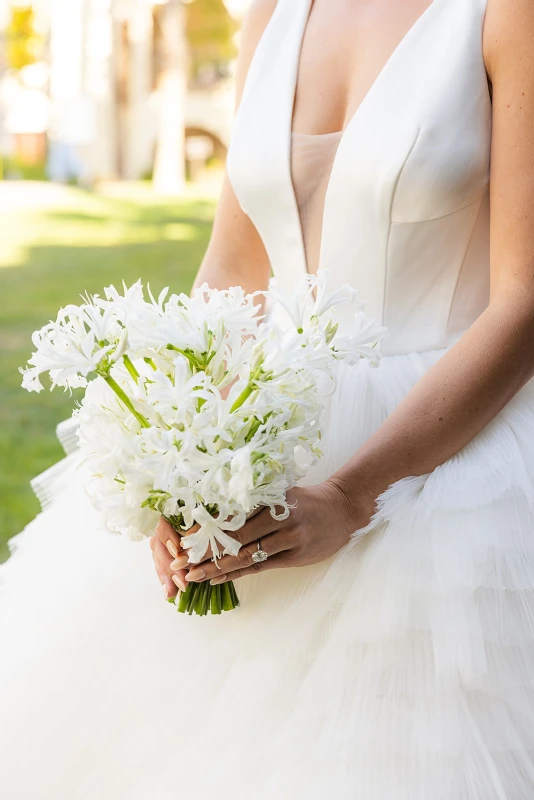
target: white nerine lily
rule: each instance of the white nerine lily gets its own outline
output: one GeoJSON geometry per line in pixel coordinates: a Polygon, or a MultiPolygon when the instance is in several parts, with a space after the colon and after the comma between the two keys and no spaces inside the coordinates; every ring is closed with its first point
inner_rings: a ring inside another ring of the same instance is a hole
{"type": "MultiPolygon", "coordinates": [[[[311,316],[319,318],[323,316],[327,311],[342,303],[356,303],[357,295],[357,291],[348,284],[343,284],[332,292],[329,285],[330,281],[330,273],[326,270],[320,270],[317,274],[307,276],[308,282],[314,294],[314,301],[311,316]]],[[[362,302],[357,302],[357,310],[363,311],[364,305],[362,302]]]]}
{"type": "Polygon", "coordinates": [[[114,350],[114,346],[99,347],[95,342],[94,336],[89,332],[76,339],[58,326],[52,323],[33,335],[32,340],[37,349],[28,362],[30,368],[22,370],[23,378],[23,387],[30,391],[40,391],[44,388],[40,381],[40,376],[44,373],[49,373],[52,380],[52,387],[57,386],[74,388],[87,385],[85,380],[88,374],[97,370],[101,362],[106,356],[110,350],[114,350]]]}
{"type": "Polygon", "coordinates": [[[24,389],[42,391],[41,374],[48,373],[53,385],[72,388],[89,384],[78,416],[80,449],[87,475],[86,489],[100,510],[109,529],[135,539],[151,535],[162,513],[184,532],[198,523],[199,530],[182,538],[192,564],[202,561],[210,548],[215,559],[224,554],[236,555],[241,547],[231,533],[243,525],[249,512],[264,505],[277,520],[289,516],[286,492],[297,483],[320,455],[321,420],[328,393],[334,388],[338,362],[355,363],[364,358],[376,363],[383,329],[367,317],[351,286],[331,288],[328,274],[322,270],[315,276],[305,276],[290,296],[279,292],[273,283],[265,298],[267,307],[283,306],[292,324],[279,326],[276,315],[261,317],[257,294],[247,295],[239,286],[219,292],[202,285],[191,297],[166,291],[146,299],[140,281],[121,292],[110,286],[102,296],[86,297],[80,306],[69,306],[33,337],[35,350],[23,375],[24,389]],[[336,306],[350,303],[356,315],[349,335],[337,333],[336,306]]]}
{"type": "Polygon", "coordinates": [[[188,555],[190,563],[198,563],[203,560],[209,546],[215,559],[220,558],[221,554],[219,545],[223,546],[223,555],[237,555],[241,545],[224,531],[236,530],[235,522],[219,522],[212,517],[203,506],[199,506],[193,513],[194,520],[201,526],[197,532],[189,534],[182,539],[183,547],[188,550],[188,555]]]}
{"type": "Polygon", "coordinates": [[[268,303],[272,310],[277,306],[283,309],[287,314],[294,328],[301,330],[305,324],[306,316],[309,311],[313,302],[313,287],[308,279],[312,276],[305,276],[294,292],[290,293],[281,292],[278,288],[276,278],[271,278],[267,295],[268,303]]]}

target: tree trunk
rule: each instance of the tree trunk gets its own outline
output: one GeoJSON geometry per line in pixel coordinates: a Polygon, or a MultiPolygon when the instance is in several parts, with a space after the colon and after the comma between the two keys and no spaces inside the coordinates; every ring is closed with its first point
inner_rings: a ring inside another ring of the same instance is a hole
{"type": "Polygon", "coordinates": [[[161,61],[162,67],[158,82],[158,117],[156,150],[153,179],[155,189],[159,192],[167,194],[178,194],[183,191],[185,183],[185,107],[187,87],[187,52],[183,6],[180,0],[171,0],[161,8],[159,17],[161,32],[161,61]]]}

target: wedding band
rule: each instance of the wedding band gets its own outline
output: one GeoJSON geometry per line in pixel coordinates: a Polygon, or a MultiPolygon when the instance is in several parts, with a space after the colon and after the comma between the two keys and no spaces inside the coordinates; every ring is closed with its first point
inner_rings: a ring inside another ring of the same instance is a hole
{"type": "Polygon", "coordinates": [[[252,561],[255,563],[259,563],[267,560],[268,554],[262,549],[261,544],[261,540],[258,540],[257,546],[257,550],[252,554],[252,561]]]}

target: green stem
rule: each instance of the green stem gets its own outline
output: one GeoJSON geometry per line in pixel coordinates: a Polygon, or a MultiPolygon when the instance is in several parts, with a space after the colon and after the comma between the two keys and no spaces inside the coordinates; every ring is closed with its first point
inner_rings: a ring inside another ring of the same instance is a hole
{"type": "Polygon", "coordinates": [[[232,610],[235,606],[234,599],[231,587],[231,583],[225,583],[221,585],[222,587],[222,606],[224,611],[232,610]]]}
{"type": "Polygon", "coordinates": [[[219,615],[224,611],[231,611],[240,605],[237,593],[232,582],[212,587],[208,581],[200,583],[190,583],[184,592],[180,592],[175,602],[178,612],[191,615],[206,616],[209,612],[213,615],[219,615]]]}
{"type": "Polygon", "coordinates": [[[106,382],[119,398],[126,407],[134,416],[139,422],[143,428],[149,428],[150,425],[146,418],[137,411],[126,394],[117,383],[110,375],[106,375],[104,378],[106,382]]]}
{"type": "Polygon", "coordinates": [[[124,364],[126,368],[130,374],[133,379],[137,382],[140,376],[134,365],[128,355],[124,355],[123,358],[124,364]]]}
{"type": "Polygon", "coordinates": [[[194,355],[189,354],[185,351],[173,345],[168,344],[166,349],[179,353],[186,358],[190,365],[193,372],[197,371],[200,367],[198,361],[194,355]]]}
{"type": "Polygon", "coordinates": [[[230,413],[233,413],[239,408],[243,405],[253,392],[255,388],[253,384],[248,384],[235,401],[230,409],[230,413]]]}
{"type": "Polygon", "coordinates": [[[262,420],[257,417],[254,417],[250,428],[248,432],[245,437],[245,443],[249,443],[252,439],[262,423],[262,420]]]}
{"type": "Polygon", "coordinates": [[[262,374],[261,364],[260,364],[250,378],[249,382],[245,388],[237,398],[230,409],[230,413],[234,412],[242,406],[256,389],[255,383],[258,378],[262,377],[266,378],[262,374]]]}

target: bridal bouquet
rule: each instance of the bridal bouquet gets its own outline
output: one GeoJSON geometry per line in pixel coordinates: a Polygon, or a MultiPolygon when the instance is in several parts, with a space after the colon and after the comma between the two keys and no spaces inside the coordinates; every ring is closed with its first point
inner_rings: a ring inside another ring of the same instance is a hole
{"type": "MultiPolygon", "coordinates": [[[[85,488],[109,529],[136,540],[151,536],[161,514],[180,532],[191,563],[201,562],[209,551],[216,562],[222,553],[237,555],[240,545],[230,534],[244,524],[248,515],[260,506],[268,506],[277,520],[290,514],[285,492],[296,484],[319,455],[322,401],[333,385],[335,366],[340,361],[354,363],[362,357],[377,361],[376,342],[384,331],[366,316],[352,289],[346,285],[329,296],[327,273],[305,277],[291,297],[281,297],[273,283],[263,299],[273,313],[260,317],[260,293],[247,296],[239,286],[221,292],[202,285],[191,296],[161,293],[157,299],[138,282],[120,293],[111,285],[102,296],[84,296],[81,304],[61,308],[57,318],[32,335],[36,350],[23,371],[23,388],[38,392],[43,389],[39,376],[48,372],[52,387],[85,388],[85,395],[77,411],[85,488]],[[333,314],[338,303],[354,303],[355,318],[351,336],[341,336],[333,314]],[[197,523],[198,531],[184,535],[197,523]]],[[[203,615],[233,609],[239,602],[232,583],[211,587],[208,581],[190,584],[177,600],[178,611],[203,615]]]]}

